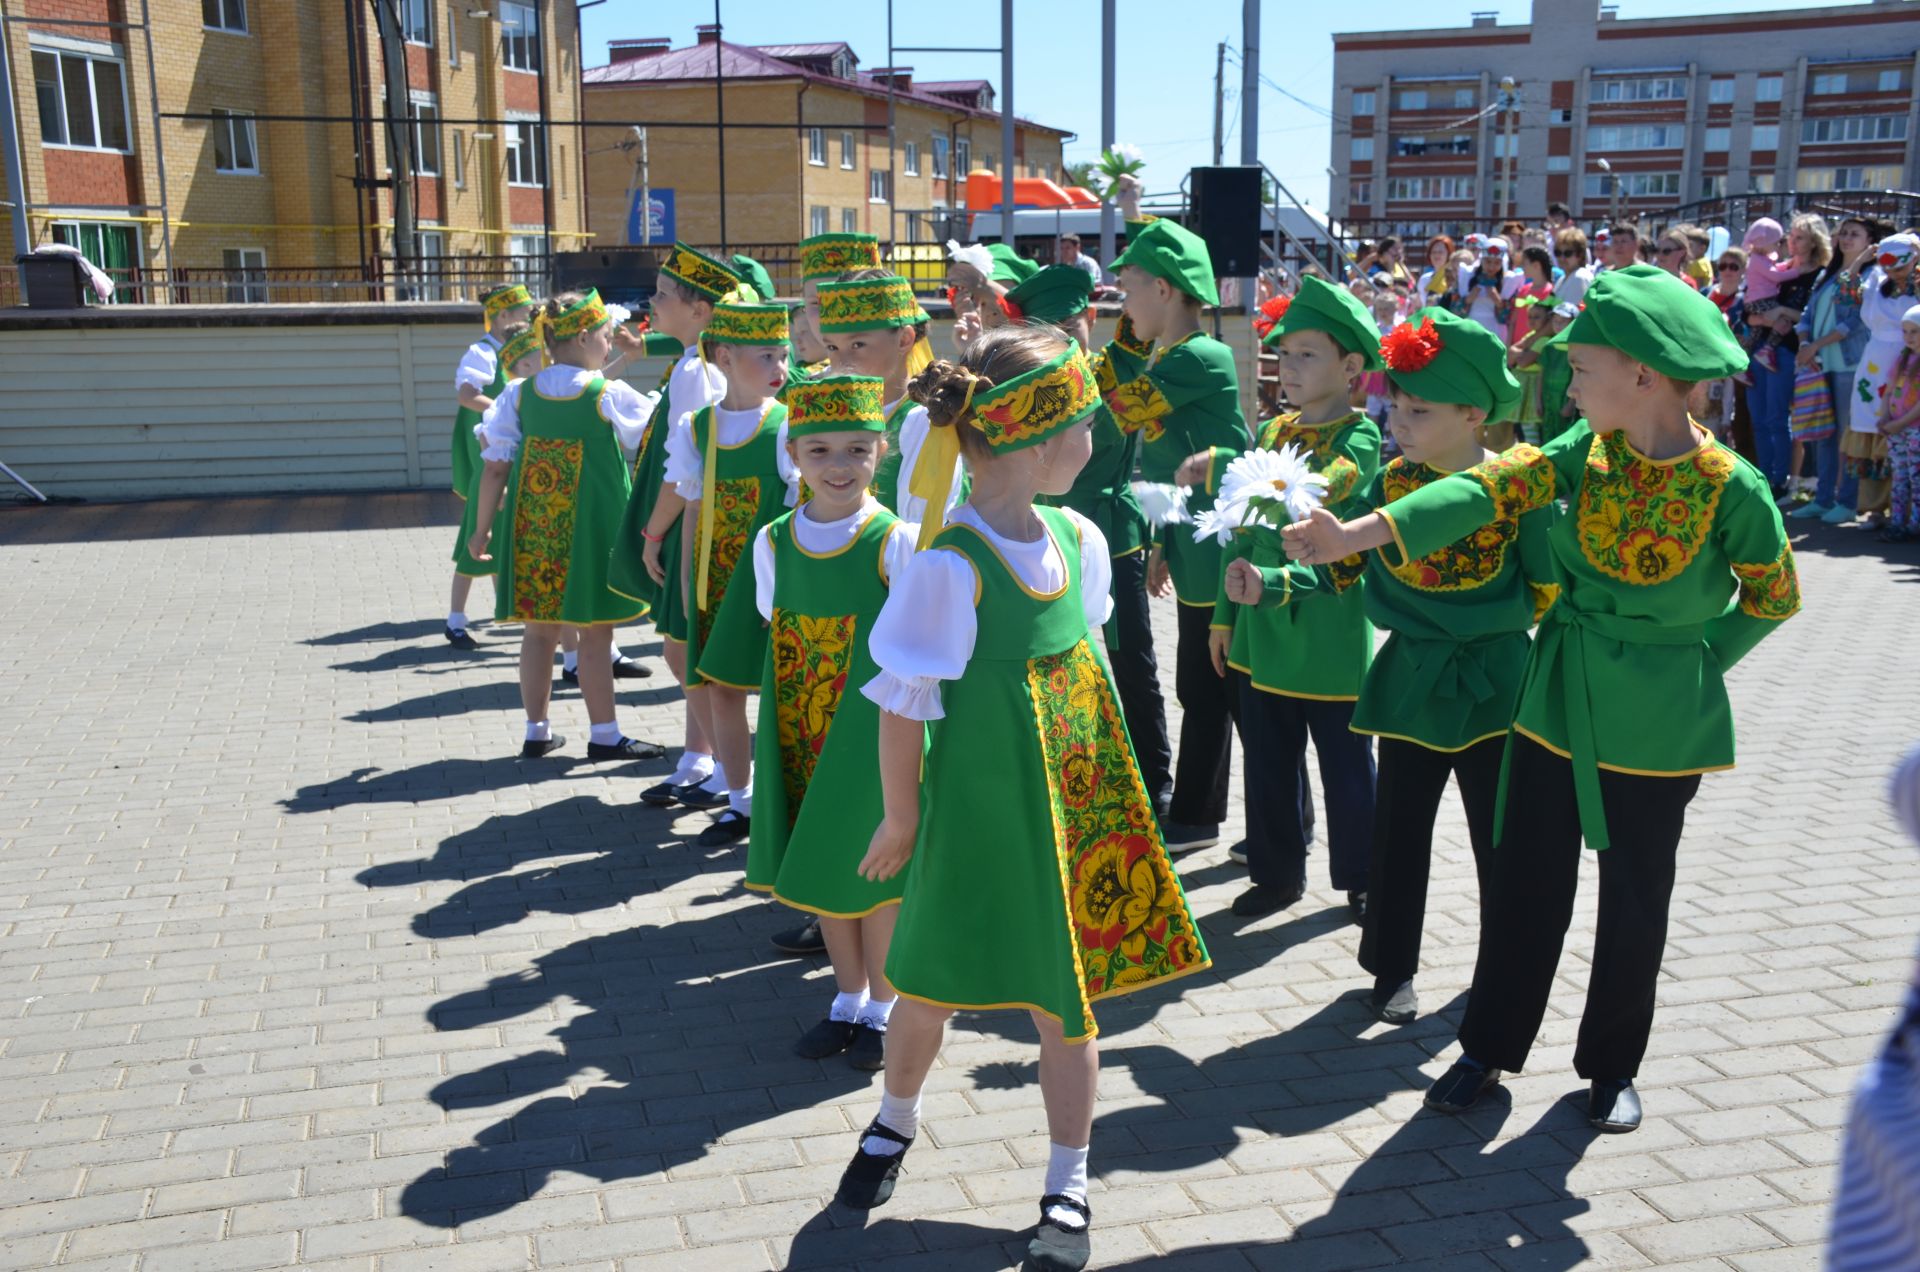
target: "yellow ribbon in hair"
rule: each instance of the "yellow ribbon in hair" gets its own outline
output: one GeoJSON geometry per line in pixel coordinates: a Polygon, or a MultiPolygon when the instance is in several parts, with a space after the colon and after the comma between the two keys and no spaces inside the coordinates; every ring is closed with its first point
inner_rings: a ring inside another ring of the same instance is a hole
{"type": "Polygon", "coordinates": [[[704,461],[702,477],[702,500],[699,527],[700,549],[696,572],[696,607],[703,612],[708,605],[708,588],[716,515],[715,511],[718,419],[714,407],[708,406],[694,417],[696,428],[702,415],[706,417],[707,434],[704,449],[704,461]]]}
{"type": "Polygon", "coordinates": [[[906,362],[906,375],[910,379],[916,376],[934,361],[934,355],[929,342],[923,334],[918,337],[909,352],[906,362]]]}
{"type": "Polygon", "coordinates": [[[945,526],[945,513],[961,454],[959,428],[970,413],[973,395],[982,380],[970,378],[959,416],[950,427],[930,427],[908,482],[909,493],[925,502],[926,511],[919,529],[916,550],[925,550],[945,526]]]}

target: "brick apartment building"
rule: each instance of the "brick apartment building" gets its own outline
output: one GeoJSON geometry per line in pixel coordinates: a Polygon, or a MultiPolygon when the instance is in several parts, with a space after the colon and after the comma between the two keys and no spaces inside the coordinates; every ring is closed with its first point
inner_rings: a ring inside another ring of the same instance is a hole
{"type": "Polygon", "coordinates": [[[1628,20],[1597,0],[1532,0],[1529,25],[1501,25],[1492,13],[1477,14],[1468,28],[1341,33],[1335,39],[1331,205],[1338,217],[1396,224],[1418,234],[1430,226],[1497,222],[1511,206],[1522,217],[1538,217],[1551,201],[1565,201],[1582,220],[1668,208],[1728,195],[1799,191],[1915,189],[1920,115],[1920,4],[1905,0],[1691,17],[1628,20]],[[1510,117],[1515,159],[1512,199],[1504,187],[1510,117]],[[1502,77],[1516,80],[1513,114],[1500,109],[1502,77]]]}
{"type": "MultiPolygon", "coordinates": [[[[747,47],[719,40],[712,26],[702,26],[694,44],[677,49],[665,38],[614,40],[609,64],[586,71],[585,117],[592,125],[586,131],[589,224],[596,245],[628,244],[639,183],[637,147],[621,148],[634,121],[712,123],[716,116],[716,55],[723,83],[725,121],[778,125],[770,128],[729,129],[725,139],[726,239],[731,245],[788,243],[823,232],[861,232],[905,242],[928,236],[928,217],[964,205],[968,172],[1001,172],[1001,121],[989,81],[915,81],[910,66],[861,71],[856,53],[843,41],[747,47]],[[889,81],[892,85],[896,144],[889,163],[887,111],[889,81]]],[[[648,131],[648,186],[657,213],[672,200],[674,236],[698,243],[720,244],[718,145],[712,127],[650,127],[648,131]]],[[[1065,130],[1017,119],[1013,175],[1061,179],[1065,130]]]]}
{"type": "MultiPolygon", "coordinates": [[[[385,74],[380,26],[367,0],[150,0],[151,27],[142,29],[140,0],[0,0],[9,23],[9,81],[18,124],[31,242],[65,241],[128,282],[165,278],[167,225],[175,280],[193,281],[176,299],[322,298],[325,286],[292,286],[294,278],[322,284],[380,274],[393,252],[393,201],[385,127],[385,74]]],[[[574,0],[396,0],[416,161],[406,177],[419,230],[413,254],[436,279],[462,272],[434,259],[534,257],[580,245],[586,236],[579,135],[578,17],[574,0]]],[[[166,301],[169,290],[135,285],[128,298],[166,301]]],[[[499,272],[497,258],[475,266],[474,282],[499,272]]],[[[468,291],[439,283],[422,289],[429,298],[468,291]]]]}

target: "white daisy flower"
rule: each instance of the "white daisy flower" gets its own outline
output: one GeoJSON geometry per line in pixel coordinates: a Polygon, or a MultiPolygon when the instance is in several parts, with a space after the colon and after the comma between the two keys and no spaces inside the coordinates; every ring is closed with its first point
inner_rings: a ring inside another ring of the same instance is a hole
{"type": "Polygon", "coordinates": [[[609,303],[604,306],[614,327],[627,323],[631,318],[631,311],[624,306],[614,303],[609,303]]]}
{"type": "Polygon", "coordinates": [[[1142,148],[1137,145],[1129,143],[1116,143],[1112,148],[1112,152],[1122,159],[1134,163],[1144,163],[1144,154],[1142,148]]]}
{"type": "Polygon", "coordinates": [[[1273,524],[1272,515],[1284,512],[1285,524],[1305,519],[1310,512],[1322,504],[1328,491],[1327,478],[1312,471],[1296,445],[1290,444],[1278,451],[1256,450],[1242,454],[1229,464],[1221,479],[1220,500],[1230,502],[1252,502],[1254,515],[1263,523],[1273,524]]]}
{"type": "Polygon", "coordinates": [[[1189,523],[1193,520],[1186,504],[1192,488],[1159,483],[1134,482],[1132,489],[1150,523],[1157,527],[1173,524],[1189,523]]]}
{"type": "Polygon", "coordinates": [[[1212,538],[1223,546],[1230,543],[1235,532],[1241,525],[1241,515],[1245,510],[1244,505],[1230,504],[1225,506],[1217,505],[1201,512],[1195,521],[1193,535],[1196,543],[1212,538]]]}

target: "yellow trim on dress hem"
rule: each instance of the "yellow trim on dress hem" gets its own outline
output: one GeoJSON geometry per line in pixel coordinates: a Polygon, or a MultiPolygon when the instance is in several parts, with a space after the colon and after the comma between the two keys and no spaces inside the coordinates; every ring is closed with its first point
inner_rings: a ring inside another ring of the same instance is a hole
{"type": "Polygon", "coordinates": [[[651,603],[644,598],[625,592],[610,583],[606,585],[608,591],[632,601],[639,602],[647,606],[648,613],[651,609],[651,603]]]}
{"type": "Polygon", "coordinates": [[[731,688],[744,692],[759,692],[763,686],[759,684],[745,685],[721,679],[717,677],[700,672],[703,687],[708,684],[731,688]]]}
{"type": "Polygon", "coordinates": [[[480,572],[472,572],[456,568],[456,574],[468,578],[497,577],[498,571],[493,569],[480,572]]]}
{"type": "MultiPolygon", "coordinates": [[[[1617,765],[1596,761],[1596,767],[1601,770],[1615,772],[1627,775],[1661,778],[1674,778],[1734,770],[1734,763],[1675,770],[1648,770],[1617,765]]],[[[1570,752],[1549,742],[1516,723],[1512,727],[1512,731],[1530,740],[1560,757],[1571,761],[1572,757],[1570,752]]]]}
{"type": "Polygon", "coordinates": [[[1349,728],[1353,733],[1399,741],[1438,753],[1455,754],[1463,752],[1489,740],[1506,737],[1509,730],[1505,729],[1478,737],[1461,746],[1453,747],[1441,747],[1411,736],[1361,728],[1350,723],[1349,728]]]}
{"type": "Polygon", "coordinates": [[[1247,671],[1253,688],[1272,695],[1311,700],[1335,702],[1354,702],[1358,700],[1358,694],[1346,695],[1313,694],[1280,689],[1264,685],[1251,679],[1252,673],[1247,671]]]}
{"type": "Polygon", "coordinates": [[[1178,604],[1193,608],[1203,608],[1210,609],[1214,608],[1216,601],[1212,600],[1195,602],[1186,600],[1179,597],[1176,592],[1176,600],[1178,604]]]}
{"type": "Polygon", "coordinates": [[[748,888],[757,891],[764,891],[788,907],[824,918],[847,920],[856,920],[871,916],[890,906],[901,905],[901,898],[894,898],[883,901],[863,911],[846,913],[825,910],[781,895],[776,889],[767,885],[746,884],[748,888]]]}
{"type": "Polygon", "coordinates": [[[610,620],[582,621],[563,618],[551,620],[530,620],[532,621],[547,622],[557,625],[580,627],[615,627],[635,621],[646,616],[650,611],[650,607],[643,607],[640,611],[630,616],[610,620]]]}

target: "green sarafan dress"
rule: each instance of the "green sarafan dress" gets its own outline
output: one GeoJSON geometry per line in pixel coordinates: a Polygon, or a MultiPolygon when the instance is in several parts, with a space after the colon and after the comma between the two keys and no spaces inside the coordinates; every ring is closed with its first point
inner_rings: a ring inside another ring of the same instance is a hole
{"type": "Polygon", "coordinates": [[[1590,849],[1609,845],[1598,774],[1601,769],[1655,777],[1684,776],[1733,767],[1735,723],[1722,674],[1801,606],[1792,550],[1762,474],[1695,425],[1699,445],[1683,455],[1658,461],[1637,453],[1619,431],[1596,436],[1583,420],[1542,447],[1518,445],[1483,464],[1413,489],[1380,509],[1395,539],[1381,554],[1397,566],[1474,535],[1480,528],[1566,500],[1569,506],[1547,533],[1559,596],[1541,618],[1518,694],[1512,729],[1571,761],[1582,829],[1590,849]]]}
{"type": "MultiPolygon", "coordinates": [[[[670,428],[667,386],[675,366],[670,364],[658,384],[659,395],[638,448],[632,474],[631,490],[609,562],[609,585],[621,594],[648,606],[659,623],[665,589],[653,582],[643,563],[645,540],[643,533],[651,518],[660,493],[665,462],[665,440],[670,428]]],[[[668,566],[669,586],[675,583],[675,565],[679,560],[678,523],[668,531],[661,546],[663,563],[668,566]]]]}
{"type": "MultiPolygon", "coordinates": [[[[874,512],[849,544],[829,554],[816,553],[797,542],[793,526],[801,511],[776,519],[767,530],[775,561],[773,611],[761,684],[756,738],[754,812],[746,873],[747,888],[768,893],[793,908],[832,918],[858,918],[900,901],[906,872],[876,884],[856,872],[885,813],[877,764],[879,708],[859,690],[877,674],[867,640],[890,591],[885,562],[889,537],[901,522],[884,508],[874,512]]],[[[754,580],[745,576],[731,595],[745,597],[754,580]]]]}
{"type": "Polygon", "coordinates": [[[876,466],[874,489],[876,497],[889,512],[898,513],[905,483],[910,475],[902,471],[904,455],[901,443],[901,432],[906,419],[916,404],[910,397],[903,397],[887,415],[885,437],[887,451],[876,466]]]}
{"type": "MultiPolygon", "coordinates": [[[[1228,663],[1248,676],[1254,687],[1265,692],[1309,699],[1350,701],[1359,697],[1373,651],[1373,635],[1367,616],[1362,586],[1300,597],[1295,604],[1252,608],[1230,604],[1220,586],[1213,626],[1233,629],[1228,663]]],[[[1345,520],[1368,511],[1364,498],[1380,466],[1379,426],[1359,411],[1320,425],[1301,424],[1296,413],[1274,418],[1261,427],[1259,449],[1278,451],[1290,445],[1297,447],[1310,469],[1328,479],[1324,507],[1345,520]]],[[[1242,556],[1262,570],[1283,566],[1287,560],[1279,533],[1256,526],[1240,533],[1226,550],[1222,561],[1242,556]]]]}
{"type": "Polygon", "coordinates": [[[548,399],[537,392],[531,377],[519,389],[518,418],[522,436],[509,475],[500,530],[493,554],[498,565],[496,618],[504,621],[545,622],[584,626],[628,623],[645,613],[644,604],[613,591],[607,584],[609,556],[630,491],[627,463],[612,425],[600,414],[599,403],[607,382],[597,374],[577,396],[548,399]]]}
{"type": "MultiPolygon", "coordinates": [[[[474,429],[482,420],[482,413],[463,406],[457,408],[451,441],[451,488],[463,502],[462,516],[451,558],[455,564],[457,573],[474,577],[494,575],[495,563],[475,560],[468,552],[467,545],[474,532],[478,490],[484,467],[474,429]]],[[[510,381],[498,345],[493,345],[496,367],[493,380],[482,392],[491,399],[497,399],[510,381]]],[[[494,344],[489,336],[487,343],[494,344]]]]}
{"type": "Polygon", "coordinates": [[[1164,846],[1114,692],[1104,653],[1091,638],[1081,595],[1079,531],[1066,511],[1034,509],[1066,565],[1067,582],[1053,596],[1034,593],[983,535],[964,523],[948,526],[929,549],[962,554],[975,573],[977,632],[973,653],[960,677],[940,686],[944,718],[933,722],[921,793],[921,821],[887,965],[887,975],[902,994],[934,1005],[969,1010],[1028,1008],[1059,1020],[1066,1040],[1080,1043],[1098,1034],[1092,1003],[1209,967],[1208,953],[1164,846]]]}
{"type": "Polygon", "coordinates": [[[713,465],[712,545],[704,607],[698,603],[699,564],[706,547],[701,528],[705,510],[696,503],[688,505],[694,524],[693,552],[686,571],[690,614],[687,663],[689,688],[712,681],[746,690],[758,689],[766,645],[766,629],[754,604],[751,547],[760,529],[785,513],[786,482],[779,469],[779,433],[788,408],[771,402],[753,436],[734,446],[717,443],[709,453],[709,431],[717,427],[712,406],[693,414],[692,441],[713,465]],[[722,622],[731,582],[743,565],[745,593],[722,622]]]}

